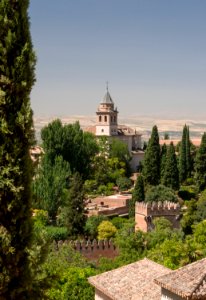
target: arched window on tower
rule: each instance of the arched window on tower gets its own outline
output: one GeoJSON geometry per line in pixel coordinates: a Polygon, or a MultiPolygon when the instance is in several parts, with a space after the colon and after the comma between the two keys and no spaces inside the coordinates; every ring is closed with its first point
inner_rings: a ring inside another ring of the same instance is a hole
{"type": "Polygon", "coordinates": [[[99,122],[103,121],[102,120],[102,117],[100,115],[99,117],[99,122]]]}
{"type": "Polygon", "coordinates": [[[113,121],[116,122],[116,116],[114,116],[113,121]]]}
{"type": "Polygon", "coordinates": [[[112,123],[113,121],[113,117],[112,115],[110,120],[111,120],[112,123]]]}
{"type": "Polygon", "coordinates": [[[107,116],[104,116],[104,121],[107,122],[107,116]]]}

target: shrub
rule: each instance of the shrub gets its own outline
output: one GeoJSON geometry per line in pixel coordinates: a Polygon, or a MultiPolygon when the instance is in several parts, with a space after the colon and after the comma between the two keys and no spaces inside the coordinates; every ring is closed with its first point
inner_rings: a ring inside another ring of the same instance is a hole
{"type": "Polygon", "coordinates": [[[47,226],[46,229],[47,235],[50,240],[54,240],[57,241],[62,240],[66,240],[68,237],[68,232],[66,227],[47,226]]]}
{"type": "Polygon", "coordinates": [[[85,234],[89,236],[90,239],[94,239],[97,238],[98,232],[98,227],[101,222],[107,219],[107,217],[102,215],[98,215],[100,216],[92,216],[87,219],[86,224],[84,230],[85,230],[85,234]]]}
{"type": "Polygon", "coordinates": [[[172,189],[169,188],[163,185],[159,185],[155,186],[152,186],[147,192],[145,197],[145,201],[148,202],[163,202],[167,201],[174,202],[178,202],[178,198],[172,189]]]}
{"type": "Polygon", "coordinates": [[[129,189],[131,186],[131,180],[129,178],[125,177],[119,177],[116,182],[120,191],[129,189]]]}
{"type": "Polygon", "coordinates": [[[113,222],[107,221],[102,221],[98,227],[98,239],[101,240],[105,239],[109,239],[115,236],[116,232],[117,232],[117,228],[111,223],[113,222]]]}

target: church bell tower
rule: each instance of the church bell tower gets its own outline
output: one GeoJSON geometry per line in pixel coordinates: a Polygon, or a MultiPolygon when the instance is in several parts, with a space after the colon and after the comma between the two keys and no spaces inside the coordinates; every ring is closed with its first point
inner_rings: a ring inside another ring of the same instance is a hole
{"type": "Polygon", "coordinates": [[[97,118],[96,123],[96,136],[114,136],[118,135],[118,113],[117,108],[114,108],[114,103],[112,99],[108,90],[108,86],[107,85],[107,90],[105,95],[103,99],[100,103],[97,110],[96,114],[97,118]]]}

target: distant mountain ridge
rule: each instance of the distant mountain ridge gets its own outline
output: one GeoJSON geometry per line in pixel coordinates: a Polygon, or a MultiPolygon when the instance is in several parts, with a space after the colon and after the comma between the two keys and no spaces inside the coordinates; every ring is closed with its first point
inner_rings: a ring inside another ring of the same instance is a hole
{"type": "MultiPolygon", "coordinates": [[[[190,134],[191,138],[200,138],[206,130],[206,120],[178,119],[163,119],[159,117],[155,116],[140,116],[122,116],[118,118],[118,123],[126,125],[135,129],[142,134],[143,140],[148,140],[153,126],[157,124],[159,132],[160,138],[162,140],[164,133],[168,133],[171,139],[177,139],[181,138],[182,130],[184,123],[188,125],[190,129],[190,134]]],[[[65,124],[73,123],[78,121],[83,129],[87,127],[92,126],[96,124],[96,117],[94,116],[72,115],[74,116],[54,116],[34,117],[34,125],[36,133],[36,137],[37,141],[40,141],[40,135],[41,129],[49,123],[58,118],[61,119],[62,123],[65,124]]]]}

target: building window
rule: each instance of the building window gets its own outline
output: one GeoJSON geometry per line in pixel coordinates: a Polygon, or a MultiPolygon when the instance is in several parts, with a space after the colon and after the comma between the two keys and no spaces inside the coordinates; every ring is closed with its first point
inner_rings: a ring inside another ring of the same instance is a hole
{"type": "Polygon", "coordinates": [[[104,121],[107,122],[107,116],[104,116],[104,121]]]}
{"type": "Polygon", "coordinates": [[[111,122],[113,122],[113,117],[111,115],[111,122]]]}
{"type": "Polygon", "coordinates": [[[114,116],[113,121],[116,122],[116,116],[114,116]]]}
{"type": "Polygon", "coordinates": [[[104,129],[101,129],[101,132],[104,132],[104,129]]]}
{"type": "Polygon", "coordinates": [[[100,115],[99,117],[99,122],[103,121],[102,120],[102,117],[100,115]]]}

